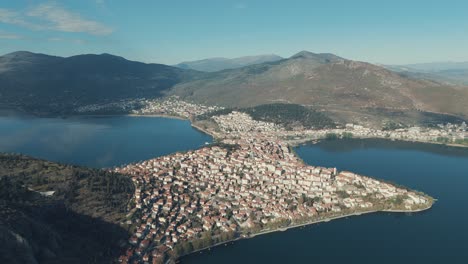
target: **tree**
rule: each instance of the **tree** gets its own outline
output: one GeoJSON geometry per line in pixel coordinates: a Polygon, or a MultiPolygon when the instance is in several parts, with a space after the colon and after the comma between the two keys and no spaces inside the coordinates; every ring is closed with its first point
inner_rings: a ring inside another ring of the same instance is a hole
{"type": "Polygon", "coordinates": [[[183,254],[188,254],[192,252],[193,252],[194,248],[192,244],[193,243],[191,243],[187,241],[188,242],[185,242],[181,244],[182,250],[185,253],[183,254]]]}
{"type": "Polygon", "coordinates": [[[334,133],[328,133],[325,135],[325,139],[328,140],[334,140],[338,139],[338,135],[334,133]]]}

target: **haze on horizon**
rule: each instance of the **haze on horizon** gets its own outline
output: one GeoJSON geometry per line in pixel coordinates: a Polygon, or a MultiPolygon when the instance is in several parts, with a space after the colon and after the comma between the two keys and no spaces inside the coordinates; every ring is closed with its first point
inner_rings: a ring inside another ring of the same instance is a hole
{"type": "Polygon", "coordinates": [[[302,50],[332,53],[351,59],[386,64],[408,64],[441,61],[468,61],[466,29],[468,25],[468,2],[459,0],[438,1],[428,0],[378,2],[370,0],[343,1],[315,1],[301,0],[285,2],[281,1],[218,1],[212,0],[178,3],[163,1],[116,2],[107,0],[59,1],[18,0],[0,2],[0,54],[21,50],[64,56],[88,53],[111,53],[133,60],[170,64],[215,57],[231,58],[250,55],[273,54],[288,57],[302,50]]]}

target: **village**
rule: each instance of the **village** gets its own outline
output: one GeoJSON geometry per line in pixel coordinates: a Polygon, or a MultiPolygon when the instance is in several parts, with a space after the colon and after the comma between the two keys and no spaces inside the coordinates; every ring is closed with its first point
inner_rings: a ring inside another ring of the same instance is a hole
{"type": "MultiPolygon", "coordinates": [[[[127,249],[120,258],[121,263],[162,263],[169,258],[175,258],[216,244],[266,231],[272,231],[289,226],[334,216],[350,215],[357,212],[393,211],[412,212],[430,208],[433,201],[426,195],[364,176],[331,168],[309,166],[297,157],[286,139],[295,136],[296,131],[285,131],[280,125],[254,120],[245,113],[233,112],[229,114],[212,117],[218,126],[216,131],[209,131],[219,142],[197,150],[174,154],[116,168],[113,171],[130,176],[135,184],[134,205],[125,224],[136,227],[134,233],[129,240],[127,249]]],[[[353,126],[346,126],[346,131],[351,130],[355,133],[366,130],[353,126]]],[[[177,113],[192,113],[199,110],[177,109],[177,113]]],[[[328,130],[315,133],[340,133],[341,130],[328,130]]]]}
{"type": "MultiPolygon", "coordinates": [[[[293,130],[287,130],[279,124],[260,122],[251,119],[248,114],[238,111],[232,111],[230,114],[224,115],[213,116],[218,126],[223,125],[223,120],[227,120],[224,124],[229,124],[232,119],[236,120],[235,124],[241,126],[247,126],[252,125],[252,120],[254,125],[269,126],[263,128],[264,132],[268,132],[270,136],[278,138],[287,142],[292,145],[296,145],[310,141],[325,139],[332,134],[338,138],[346,137],[361,138],[378,138],[395,140],[462,145],[468,145],[468,125],[464,122],[460,124],[437,124],[436,126],[428,127],[415,126],[402,128],[388,129],[366,127],[362,125],[347,123],[349,124],[339,125],[335,128],[319,129],[307,129],[299,127],[293,130]]],[[[200,104],[191,103],[181,100],[177,97],[169,97],[168,99],[144,100],[144,107],[131,112],[136,115],[159,115],[182,118],[192,120],[196,117],[201,115],[218,111],[226,108],[218,106],[207,106],[200,104]]],[[[210,134],[216,137],[222,138],[232,131],[225,131],[221,134],[216,129],[211,129],[210,134]]],[[[130,102],[124,105],[126,109],[135,104],[130,102]]]]}

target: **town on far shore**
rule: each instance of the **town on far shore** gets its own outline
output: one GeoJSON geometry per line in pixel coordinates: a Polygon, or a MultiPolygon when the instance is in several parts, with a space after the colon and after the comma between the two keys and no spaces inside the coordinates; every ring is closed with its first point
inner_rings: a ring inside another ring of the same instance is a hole
{"type": "MultiPolygon", "coordinates": [[[[466,139],[466,124],[441,126],[436,128],[409,128],[386,131],[367,128],[358,125],[348,124],[340,128],[304,129],[289,130],[278,124],[253,119],[249,114],[239,111],[223,112],[221,107],[203,105],[187,102],[172,97],[164,100],[147,100],[129,105],[121,104],[122,107],[140,106],[132,112],[136,115],[158,115],[191,119],[192,125],[214,137],[215,142],[199,149],[170,155],[109,169],[130,176],[136,187],[127,218],[121,223],[130,228],[132,235],[119,259],[120,263],[163,263],[172,262],[185,255],[231,241],[285,229],[348,216],[381,211],[410,213],[430,209],[434,201],[430,196],[404,187],[347,171],[308,165],[296,156],[292,146],[312,140],[342,137],[369,137],[421,141],[431,141],[443,137],[449,140],[466,139]],[[196,118],[211,113],[221,113],[209,117],[209,126],[204,122],[197,124],[196,118]]],[[[81,111],[98,110],[105,106],[89,106],[81,111]]]]}
{"type": "MultiPolygon", "coordinates": [[[[306,128],[298,126],[293,129],[287,129],[280,124],[275,124],[270,132],[293,146],[304,143],[324,139],[349,138],[376,138],[429,143],[444,144],[464,147],[468,146],[468,126],[464,121],[459,123],[441,123],[430,126],[405,126],[401,124],[391,122],[383,124],[383,128],[367,127],[361,124],[348,123],[326,128],[306,128]]],[[[194,127],[213,135],[216,138],[221,138],[225,135],[219,133],[219,128],[217,123],[212,123],[207,126],[204,122],[199,122],[198,117],[212,113],[216,114],[226,108],[218,106],[208,106],[184,101],[175,96],[162,99],[140,100],[127,100],[120,102],[105,104],[83,106],[74,110],[78,114],[102,112],[106,113],[110,110],[119,112],[124,111],[130,111],[132,115],[147,116],[162,116],[186,119],[191,121],[194,127]],[[209,126],[214,124],[214,128],[209,126]]],[[[235,116],[241,117],[243,112],[239,111],[233,110],[235,116]]],[[[211,117],[213,120],[216,116],[211,117]]]]}

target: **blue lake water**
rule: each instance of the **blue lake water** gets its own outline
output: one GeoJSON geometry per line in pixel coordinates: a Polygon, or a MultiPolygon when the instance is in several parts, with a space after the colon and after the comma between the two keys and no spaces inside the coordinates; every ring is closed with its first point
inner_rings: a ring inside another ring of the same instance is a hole
{"type": "Polygon", "coordinates": [[[468,149],[458,149],[432,145],[384,141],[380,140],[349,140],[345,141],[327,141],[314,145],[301,146],[295,150],[308,164],[335,167],[341,170],[350,170],[358,173],[388,180],[425,192],[438,199],[432,210],[415,214],[401,214],[381,213],[352,217],[290,230],[283,232],[273,233],[219,247],[184,258],[183,263],[316,263],[468,263],[468,149]]]}
{"type": "Polygon", "coordinates": [[[143,160],[165,155],[175,152],[199,148],[206,142],[212,142],[211,137],[192,128],[189,121],[154,117],[77,117],[64,119],[60,118],[41,118],[10,116],[2,116],[0,120],[0,152],[15,152],[49,160],[93,167],[110,167],[143,160]]]}

